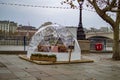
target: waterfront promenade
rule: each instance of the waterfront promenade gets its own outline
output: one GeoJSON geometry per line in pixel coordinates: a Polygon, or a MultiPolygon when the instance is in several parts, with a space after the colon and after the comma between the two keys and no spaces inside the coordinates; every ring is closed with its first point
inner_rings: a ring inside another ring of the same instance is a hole
{"type": "Polygon", "coordinates": [[[88,54],[82,54],[82,57],[87,58],[94,60],[94,62],[92,63],[84,63],[70,64],[66,64],[48,65],[37,65],[37,64],[26,61],[19,58],[17,54],[15,55],[0,54],[0,80],[120,80],[120,61],[115,61],[111,60],[111,58],[112,54],[110,53],[92,53],[88,54]]]}
{"type": "MultiPolygon", "coordinates": [[[[8,45],[0,45],[0,51],[24,51],[24,46],[16,46],[12,45],[14,46],[8,45]]],[[[25,50],[27,50],[27,46],[25,46],[25,50]]]]}

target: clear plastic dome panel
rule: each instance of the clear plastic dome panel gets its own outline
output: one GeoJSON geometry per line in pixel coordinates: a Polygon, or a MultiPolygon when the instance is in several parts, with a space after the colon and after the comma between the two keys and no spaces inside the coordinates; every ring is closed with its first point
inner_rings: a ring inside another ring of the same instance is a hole
{"type": "Polygon", "coordinates": [[[46,52],[50,54],[52,53],[50,53],[51,51],[54,55],[54,52],[57,56],[58,54],[60,55],[65,54],[63,53],[68,53],[64,55],[68,55],[69,47],[69,46],[74,45],[72,46],[76,46],[74,47],[78,49],[74,49],[73,52],[74,52],[78,51],[80,54],[80,49],[76,39],[75,39],[71,33],[67,28],[57,25],[50,25],[48,26],[44,26],[39,29],[34,35],[32,38],[30,43],[28,47],[28,52],[27,56],[30,57],[31,55],[32,54],[41,52],[46,54],[46,52]],[[60,54],[61,52],[62,54],[60,54]]]}

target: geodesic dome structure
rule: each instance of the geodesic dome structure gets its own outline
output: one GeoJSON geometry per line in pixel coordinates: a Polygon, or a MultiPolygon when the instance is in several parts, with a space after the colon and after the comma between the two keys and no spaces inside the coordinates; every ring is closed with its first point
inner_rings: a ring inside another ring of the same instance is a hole
{"type": "Polygon", "coordinates": [[[72,45],[73,47],[71,55],[71,60],[80,60],[81,58],[81,51],[78,43],[76,39],[73,35],[67,28],[56,24],[51,24],[53,25],[43,26],[33,35],[33,36],[28,47],[27,56],[29,59],[32,53],[33,54],[37,54],[35,53],[40,54],[38,53],[42,54],[46,54],[50,55],[51,54],[55,54],[57,58],[57,61],[68,61],[69,59],[69,49],[71,48],[68,48],[72,45]]]}

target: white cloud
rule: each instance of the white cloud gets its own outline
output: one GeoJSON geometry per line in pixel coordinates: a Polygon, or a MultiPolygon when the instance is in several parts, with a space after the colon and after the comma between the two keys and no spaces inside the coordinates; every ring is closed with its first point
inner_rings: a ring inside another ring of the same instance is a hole
{"type": "MultiPolygon", "coordinates": [[[[24,25],[28,24],[29,21],[31,25],[38,27],[42,24],[47,21],[51,21],[62,25],[66,25],[77,26],[79,21],[79,10],[77,9],[78,10],[74,9],[76,10],[70,9],[64,9],[48,8],[40,8],[30,7],[16,6],[4,5],[0,5],[1,6],[0,8],[1,12],[0,19],[7,20],[12,20],[16,22],[18,22],[18,24],[22,24],[24,25]]],[[[83,26],[86,27],[96,27],[107,26],[105,22],[94,12],[86,11],[88,10],[83,10],[83,26]]],[[[61,6],[65,7],[59,3],[63,0],[15,0],[9,1],[11,0],[6,0],[2,1],[0,0],[0,2],[14,3],[21,4],[28,4],[39,5],[48,6],[46,5],[55,6],[61,6]]]]}

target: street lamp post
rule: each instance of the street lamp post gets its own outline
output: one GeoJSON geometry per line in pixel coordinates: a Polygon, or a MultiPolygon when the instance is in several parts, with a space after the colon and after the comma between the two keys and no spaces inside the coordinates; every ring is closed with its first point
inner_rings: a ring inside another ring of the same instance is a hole
{"type": "Polygon", "coordinates": [[[79,4],[80,9],[79,22],[77,30],[77,40],[85,40],[85,34],[82,23],[82,5],[84,1],[85,0],[77,0],[79,4]]]}

